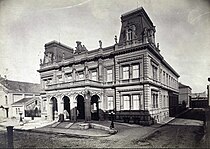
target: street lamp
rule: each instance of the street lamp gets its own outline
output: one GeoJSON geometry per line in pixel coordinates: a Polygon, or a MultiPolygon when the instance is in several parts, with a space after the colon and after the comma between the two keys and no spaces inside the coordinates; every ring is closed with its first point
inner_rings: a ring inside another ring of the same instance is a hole
{"type": "Polygon", "coordinates": [[[112,110],[110,114],[111,114],[111,123],[110,128],[113,129],[114,127],[114,112],[112,110]]]}

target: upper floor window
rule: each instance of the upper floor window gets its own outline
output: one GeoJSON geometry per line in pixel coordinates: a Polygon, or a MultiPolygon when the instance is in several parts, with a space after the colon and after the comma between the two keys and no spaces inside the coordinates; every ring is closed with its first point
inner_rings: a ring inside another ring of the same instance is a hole
{"type": "Polygon", "coordinates": [[[80,80],[84,79],[84,73],[83,72],[79,72],[78,75],[78,79],[80,80]]]}
{"type": "Polygon", "coordinates": [[[163,83],[165,83],[165,72],[163,70],[163,83]]]}
{"type": "Polygon", "coordinates": [[[152,66],[152,71],[153,79],[156,80],[157,80],[157,67],[153,65],[152,66]]]}
{"type": "Polygon", "coordinates": [[[168,86],[168,74],[166,74],[166,83],[168,86]]]}
{"type": "Polygon", "coordinates": [[[7,96],[5,96],[5,100],[6,106],[8,104],[8,100],[7,96]]]}
{"type": "Polygon", "coordinates": [[[67,81],[72,80],[72,74],[71,73],[67,73],[66,75],[65,73],[66,80],[69,80],[67,81]]]}
{"type": "Polygon", "coordinates": [[[129,79],[129,66],[125,66],[122,68],[123,72],[123,79],[129,79]]]}
{"type": "Polygon", "coordinates": [[[62,75],[58,75],[60,76],[57,76],[59,82],[62,82],[62,75]]]}
{"type": "Polygon", "coordinates": [[[133,73],[131,74],[133,74],[132,77],[135,78],[139,78],[139,65],[137,64],[135,65],[133,65],[132,68],[133,73]]]}
{"type": "Polygon", "coordinates": [[[127,40],[132,40],[133,38],[133,34],[132,29],[128,29],[127,34],[127,40]]]}
{"type": "Polygon", "coordinates": [[[92,80],[97,81],[97,71],[92,71],[92,75],[91,73],[92,77],[92,80]]]}
{"type": "Polygon", "coordinates": [[[112,69],[108,69],[107,72],[107,82],[109,82],[113,81],[113,78],[112,69]]]}

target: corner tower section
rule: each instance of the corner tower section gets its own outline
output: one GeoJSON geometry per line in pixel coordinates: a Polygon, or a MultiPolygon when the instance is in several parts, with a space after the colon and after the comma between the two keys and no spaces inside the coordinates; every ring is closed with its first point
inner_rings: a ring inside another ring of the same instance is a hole
{"type": "Polygon", "coordinates": [[[156,33],[155,27],[145,11],[142,7],[139,8],[124,14],[121,16],[121,20],[122,24],[121,29],[119,41],[119,45],[129,45],[135,43],[150,43],[155,45],[155,31],[156,33]]]}

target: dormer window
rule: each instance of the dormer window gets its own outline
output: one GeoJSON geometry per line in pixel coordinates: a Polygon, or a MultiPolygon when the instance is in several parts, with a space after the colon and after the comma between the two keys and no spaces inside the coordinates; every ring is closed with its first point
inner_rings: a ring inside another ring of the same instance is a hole
{"type": "Polygon", "coordinates": [[[127,36],[127,40],[132,40],[133,39],[132,35],[133,37],[132,33],[133,34],[131,29],[128,29],[127,36]]]}

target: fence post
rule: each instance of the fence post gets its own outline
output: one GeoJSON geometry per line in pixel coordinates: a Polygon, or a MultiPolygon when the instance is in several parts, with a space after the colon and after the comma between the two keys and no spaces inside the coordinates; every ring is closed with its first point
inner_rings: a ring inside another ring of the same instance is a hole
{"type": "Polygon", "coordinates": [[[9,126],[5,127],[7,128],[7,147],[10,148],[14,148],[13,143],[13,127],[15,126],[9,126]]]}

